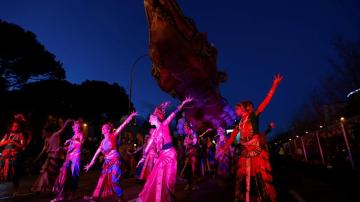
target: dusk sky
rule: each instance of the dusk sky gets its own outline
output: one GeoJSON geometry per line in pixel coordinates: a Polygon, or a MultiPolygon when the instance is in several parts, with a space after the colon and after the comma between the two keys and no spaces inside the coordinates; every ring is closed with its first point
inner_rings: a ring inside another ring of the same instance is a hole
{"type": "MultiPolygon", "coordinates": [[[[218,68],[228,73],[228,81],[221,86],[221,93],[232,105],[244,99],[250,99],[257,105],[261,102],[271,85],[273,75],[278,72],[284,75],[284,80],[262,117],[262,126],[272,120],[277,123],[278,131],[287,128],[295,112],[307,99],[310,92],[321,84],[321,80],[332,71],[328,59],[337,58],[331,43],[337,35],[349,40],[360,40],[360,0],[282,0],[262,1],[224,0],[220,1],[208,0],[178,0],[185,15],[194,19],[199,30],[208,34],[209,40],[218,50],[218,68]]],[[[142,0],[0,0],[0,19],[16,24],[35,33],[39,41],[63,63],[69,82],[80,83],[86,80],[101,80],[118,83],[128,91],[130,70],[133,63],[138,56],[147,53],[148,43],[148,28],[142,0]]],[[[135,76],[133,102],[141,115],[146,116],[156,104],[171,97],[160,90],[150,73],[151,63],[148,57],[138,63],[135,76]]]]}

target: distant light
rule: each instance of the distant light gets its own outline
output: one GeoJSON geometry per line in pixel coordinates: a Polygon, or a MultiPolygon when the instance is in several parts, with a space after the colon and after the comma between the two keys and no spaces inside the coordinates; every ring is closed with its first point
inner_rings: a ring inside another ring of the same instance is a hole
{"type": "Polygon", "coordinates": [[[296,138],[299,138],[298,134],[297,136],[296,134],[296,138]]]}
{"type": "Polygon", "coordinates": [[[346,118],[342,117],[341,116],[340,121],[344,122],[342,121],[345,121],[345,119],[346,118]]]}
{"type": "Polygon", "coordinates": [[[233,132],[233,129],[229,129],[225,131],[228,133],[228,134],[233,132]]]}
{"type": "Polygon", "coordinates": [[[216,145],[216,144],[215,140],[212,140],[212,143],[216,145]]]}
{"type": "Polygon", "coordinates": [[[289,140],[290,141],[292,141],[291,137],[289,140]]]}
{"type": "Polygon", "coordinates": [[[83,127],[87,127],[88,125],[85,123],[84,122],[83,127]]]}
{"type": "Polygon", "coordinates": [[[275,145],[279,144],[275,142],[275,145]]]}
{"type": "Polygon", "coordinates": [[[347,95],[347,99],[348,98],[352,95],[356,93],[360,92],[360,89],[356,89],[358,90],[355,90],[351,92],[347,95]]]}
{"type": "Polygon", "coordinates": [[[305,133],[308,134],[310,132],[306,131],[305,133]]]}
{"type": "Polygon", "coordinates": [[[322,125],[319,126],[321,130],[323,127],[322,125]]]}
{"type": "Polygon", "coordinates": [[[136,145],[138,144],[134,144],[134,147],[138,146],[136,145]]]}

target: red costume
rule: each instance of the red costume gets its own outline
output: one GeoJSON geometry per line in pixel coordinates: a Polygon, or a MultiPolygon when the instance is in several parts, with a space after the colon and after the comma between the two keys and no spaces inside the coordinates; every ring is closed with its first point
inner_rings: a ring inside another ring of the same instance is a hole
{"type": "Polygon", "coordinates": [[[269,103],[278,85],[282,80],[281,76],[277,75],[274,80],[273,86],[265,99],[258,108],[254,112],[252,104],[249,101],[245,101],[238,105],[237,106],[237,113],[242,116],[239,124],[235,128],[228,142],[226,143],[225,148],[229,147],[239,133],[241,136],[240,140],[241,148],[241,152],[240,157],[237,163],[236,179],[235,200],[238,201],[244,201],[248,202],[253,201],[263,201],[265,200],[276,201],[276,192],[272,184],[271,167],[269,161],[269,154],[266,148],[266,144],[264,144],[262,136],[259,131],[259,117],[261,113],[269,103]]]}

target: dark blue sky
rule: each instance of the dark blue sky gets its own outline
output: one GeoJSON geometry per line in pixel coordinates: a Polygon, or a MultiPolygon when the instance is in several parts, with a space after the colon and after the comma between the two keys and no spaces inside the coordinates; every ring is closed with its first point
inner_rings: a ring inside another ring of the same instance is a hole
{"type": "MultiPolygon", "coordinates": [[[[266,94],[275,73],[280,72],[285,75],[285,79],[262,118],[263,125],[273,119],[277,123],[279,129],[287,128],[295,111],[303,104],[311,90],[320,85],[321,79],[329,73],[330,66],[327,60],[336,56],[330,41],[337,35],[350,40],[360,39],[360,0],[280,0],[264,1],[224,0],[220,1],[210,0],[178,0],[186,15],[194,19],[200,31],[207,32],[210,40],[218,49],[218,67],[228,73],[230,80],[221,86],[222,93],[232,105],[244,99],[250,99],[257,105],[266,94]]],[[[5,0],[0,0],[0,18],[18,25],[35,33],[48,50],[54,53],[64,64],[67,74],[67,79],[78,84],[86,79],[116,82],[128,89],[130,69],[132,64],[137,57],[147,52],[148,36],[146,19],[144,14],[143,1],[139,0],[5,0]]],[[[150,61],[146,58],[138,63],[135,79],[133,101],[141,114],[146,115],[158,103],[170,97],[159,89],[150,74],[150,61]]]]}

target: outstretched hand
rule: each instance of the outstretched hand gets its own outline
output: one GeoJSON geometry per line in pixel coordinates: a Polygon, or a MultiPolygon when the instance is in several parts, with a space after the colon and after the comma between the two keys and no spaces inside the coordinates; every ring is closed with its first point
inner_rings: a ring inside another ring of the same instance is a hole
{"type": "Polygon", "coordinates": [[[275,126],[275,122],[271,122],[269,125],[269,128],[274,129],[276,125],[275,126]]]}
{"type": "Polygon", "coordinates": [[[277,74],[274,76],[273,83],[276,85],[280,84],[283,79],[283,76],[281,74],[277,74]]]}
{"type": "Polygon", "coordinates": [[[90,163],[86,165],[85,164],[84,169],[87,173],[88,172],[90,168],[91,168],[93,164],[91,163],[90,163]]]}
{"type": "Polygon", "coordinates": [[[190,102],[194,100],[194,98],[190,97],[186,97],[184,101],[182,102],[185,104],[190,102]]]}
{"type": "Polygon", "coordinates": [[[130,115],[130,117],[133,117],[138,115],[139,114],[135,111],[133,111],[130,115]]]}
{"type": "Polygon", "coordinates": [[[66,125],[72,122],[74,122],[74,120],[72,119],[68,119],[66,120],[64,125],[66,125]]]}

